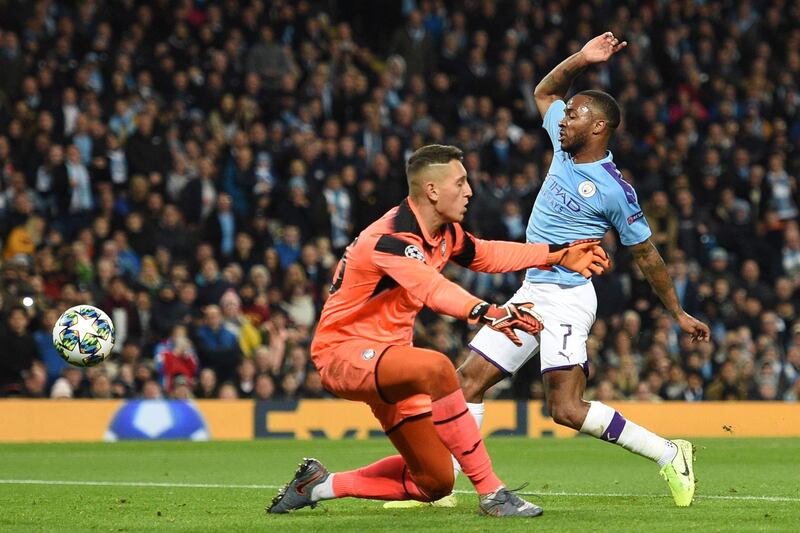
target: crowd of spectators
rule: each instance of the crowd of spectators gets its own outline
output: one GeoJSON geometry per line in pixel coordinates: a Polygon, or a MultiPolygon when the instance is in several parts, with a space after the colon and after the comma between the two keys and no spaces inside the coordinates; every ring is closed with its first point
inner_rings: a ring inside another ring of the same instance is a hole
{"type": "MultiPolygon", "coordinates": [[[[526,221],[553,154],[531,94],[540,77],[593,36],[608,29],[629,42],[627,50],[581,76],[573,89],[601,88],[616,96],[625,114],[612,148],[617,166],[636,189],[685,309],[711,324],[713,342],[693,345],[678,331],[612,231],[602,243],[614,258],[614,270],[595,280],[599,316],[589,339],[591,396],[603,400],[797,400],[800,395],[800,242],[797,177],[800,163],[800,1],[613,2],[606,0],[406,0],[398,1],[75,0],[0,1],[0,236],[2,240],[0,396],[290,399],[328,396],[309,360],[308,345],[339,254],[360,230],[406,196],[404,160],[412,150],[432,142],[461,146],[475,193],[465,225],[480,237],[523,240],[526,221]],[[113,358],[97,368],[79,369],[66,365],[51,347],[51,328],[62,310],[79,303],[97,304],[112,317],[118,334],[113,358]]],[[[417,322],[416,344],[441,350],[458,363],[473,329],[426,311],[417,322]]],[[[453,266],[445,274],[486,300],[502,302],[518,287],[520,274],[475,274],[453,266]]],[[[542,398],[537,359],[491,392],[497,397],[542,398]]]]}

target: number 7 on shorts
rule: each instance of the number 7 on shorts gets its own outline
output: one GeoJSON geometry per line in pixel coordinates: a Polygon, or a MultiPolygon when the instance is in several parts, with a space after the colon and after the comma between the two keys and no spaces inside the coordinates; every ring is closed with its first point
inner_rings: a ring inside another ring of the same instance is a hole
{"type": "Polygon", "coordinates": [[[566,328],[566,332],[563,336],[563,345],[562,349],[565,350],[567,349],[567,341],[568,337],[572,335],[572,324],[560,324],[560,326],[566,328]]]}

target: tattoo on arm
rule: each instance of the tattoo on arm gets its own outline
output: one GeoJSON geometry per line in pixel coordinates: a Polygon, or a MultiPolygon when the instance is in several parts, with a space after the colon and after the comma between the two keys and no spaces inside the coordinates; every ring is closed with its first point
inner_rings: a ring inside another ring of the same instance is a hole
{"type": "Polygon", "coordinates": [[[673,282],[668,272],[665,264],[660,254],[649,239],[647,241],[631,247],[634,259],[642,272],[661,301],[664,306],[675,319],[682,311],[682,309],[673,282]]]}
{"type": "Polygon", "coordinates": [[[543,97],[554,96],[561,98],[565,96],[573,81],[588,65],[581,52],[577,52],[563,61],[558,65],[540,81],[535,90],[535,95],[543,97]]]}

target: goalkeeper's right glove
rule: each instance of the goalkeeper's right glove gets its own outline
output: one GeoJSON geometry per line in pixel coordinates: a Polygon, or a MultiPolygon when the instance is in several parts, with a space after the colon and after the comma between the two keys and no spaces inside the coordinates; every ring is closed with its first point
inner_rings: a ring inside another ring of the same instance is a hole
{"type": "Polygon", "coordinates": [[[480,322],[505,335],[517,346],[522,346],[522,342],[513,329],[518,329],[533,335],[539,333],[544,327],[541,316],[533,310],[534,304],[529,302],[509,303],[499,306],[485,302],[481,302],[473,308],[469,318],[471,322],[480,322]]]}
{"type": "Polygon", "coordinates": [[[559,265],[579,273],[588,279],[593,275],[601,275],[611,265],[605,250],[599,245],[599,240],[591,239],[583,239],[560,245],[550,244],[547,259],[547,266],[559,265]]]}

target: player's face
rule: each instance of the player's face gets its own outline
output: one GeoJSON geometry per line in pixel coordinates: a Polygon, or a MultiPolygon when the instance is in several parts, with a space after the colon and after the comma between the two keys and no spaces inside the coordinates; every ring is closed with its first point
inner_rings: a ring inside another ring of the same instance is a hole
{"type": "Polygon", "coordinates": [[[472,195],[472,191],[467,179],[467,174],[466,170],[461,162],[456,160],[451,160],[443,171],[437,187],[439,193],[436,205],[440,215],[449,222],[461,222],[466,212],[468,202],[472,195]]]}
{"type": "Polygon", "coordinates": [[[591,131],[594,126],[593,116],[589,104],[589,99],[582,95],[577,95],[568,101],[565,110],[565,116],[559,123],[559,140],[561,144],[562,150],[572,155],[580,151],[585,145],[588,140],[591,131]]]}

